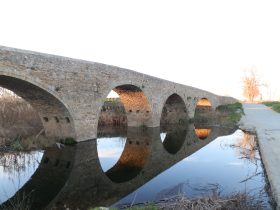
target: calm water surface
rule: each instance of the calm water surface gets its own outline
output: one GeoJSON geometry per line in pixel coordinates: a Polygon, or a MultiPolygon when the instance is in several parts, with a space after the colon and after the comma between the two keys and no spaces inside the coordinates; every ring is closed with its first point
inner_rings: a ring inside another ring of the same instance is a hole
{"type": "Polygon", "coordinates": [[[266,184],[260,159],[259,152],[253,148],[255,145],[255,136],[246,134],[240,130],[236,130],[232,135],[219,137],[193,154],[185,158],[149,181],[141,187],[114,204],[114,206],[121,206],[121,204],[133,203],[139,203],[149,201],[155,201],[180,194],[184,194],[189,197],[200,197],[204,195],[211,194],[212,190],[218,187],[222,195],[228,195],[235,192],[247,192],[252,195],[254,195],[265,203],[266,207],[270,209],[268,193],[264,190],[266,184]]]}
{"type": "Polygon", "coordinates": [[[139,203],[149,201],[155,201],[182,193],[190,197],[200,197],[211,193],[213,189],[218,188],[222,195],[226,195],[236,192],[247,192],[263,201],[268,209],[270,208],[268,203],[269,199],[265,189],[265,181],[259,153],[256,149],[255,137],[244,133],[240,130],[235,130],[215,127],[209,128],[200,127],[196,129],[192,126],[187,127],[159,129],[140,129],[117,130],[107,129],[101,132],[97,140],[85,142],[72,147],[46,149],[46,151],[36,151],[28,153],[0,153],[0,203],[12,197],[21,188],[20,192],[36,191],[33,209],[40,209],[52,201],[52,205],[86,208],[97,206],[111,206],[118,207],[130,203],[139,203]]]}

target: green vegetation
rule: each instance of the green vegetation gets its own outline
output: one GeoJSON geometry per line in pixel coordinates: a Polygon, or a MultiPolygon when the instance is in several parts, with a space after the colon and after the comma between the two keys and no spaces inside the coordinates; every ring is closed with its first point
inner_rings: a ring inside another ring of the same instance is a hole
{"type": "Polygon", "coordinates": [[[65,145],[70,145],[68,146],[75,145],[77,143],[74,138],[70,137],[66,137],[65,139],[60,139],[60,142],[65,145]]]}
{"type": "Polygon", "coordinates": [[[274,105],[280,104],[280,102],[276,101],[269,101],[261,103],[267,106],[272,107],[274,105]]]}
{"type": "Polygon", "coordinates": [[[217,107],[217,111],[223,113],[227,113],[227,117],[226,117],[229,122],[234,123],[238,123],[242,116],[243,114],[244,116],[244,111],[241,103],[237,102],[232,104],[222,105],[217,107]]]}
{"type": "Polygon", "coordinates": [[[276,101],[273,101],[269,102],[263,102],[263,104],[269,107],[270,107],[275,111],[279,113],[280,113],[280,102],[276,101]]]}
{"type": "Polygon", "coordinates": [[[217,111],[224,112],[231,112],[229,113],[240,112],[238,111],[239,109],[241,113],[244,114],[244,111],[241,103],[237,102],[232,104],[221,105],[217,107],[217,111]]]}
{"type": "Polygon", "coordinates": [[[280,104],[276,104],[272,106],[272,109],[277,112],[280,113],[280,104]]]}

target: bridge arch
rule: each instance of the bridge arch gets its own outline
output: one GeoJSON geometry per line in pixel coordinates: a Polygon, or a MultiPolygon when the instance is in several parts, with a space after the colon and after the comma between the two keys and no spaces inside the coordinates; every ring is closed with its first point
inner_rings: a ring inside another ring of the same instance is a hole
{"type": "Polygon", "coordinates": [[[201,116],[199,115],[203,115],[211,112],[213,109],[211,101],[208,98],[204,97],[200,97],[202,98],[197,98],[195,108],[195,118],[197,119],[201,116]]]}
{"type": "MultiPolygon", "coordinates": [[[[120,101],[124,107],[127,120],[127,126],[130,127],[137,127],[144,126],[148,127],[151,125],[152,121],[152,116],[150,103],[149,103],[148,99],[142,89],[135,85],[129,84],[125,84],[121,85],[118,85],[112,88],[108,91],[107,95],[109,94],[112,89],[114,91],[118,94],[120,101]]],[[[99,112],[98,119],[100,118],[101,105],[99,112]]]]}
{"type": "Polygon", "coordinates": [[[182,97],[177,94],[178,93],[174,93],[170,95],[169,95],[164,103],[161,114],[160,125],[173,124],[184,124],[188,122],[188,114],[186,105],[182,97]]]}
{"type": "Polygon", "coordinates": [[[126,182],[138,176],[144,167],[148,158],[149,158],[151,151],[150,145],[152,140],[151,135],[152,134],[149,128],[146,129],[132,128],[128,130],[126,143],[125,143],[123,151],[119,159],[114,166],[105,172],[108,177],[112,181],[116,183],[126,182]]]}
{"type": "Polygon", "coordinates": [[[71,137],[75,138],[76,136],[75,128],[73,119],[68,107],[54,94],[55,90],[50,89],[35,79],[32,80],[25,76],[15,75],[6,75],[0,72],[0,86],[7,89],[12,91],[19,96],[28,102],[38,113],[44,128],[45,135],[48,137],[56,137],[58,138],[71,137]]]}
{"type": "Polygon", "coordinates": [[[185,140],[187,132],[185,127],[188,123],[188,114],[185,102],[184,102],[183,98],[176,93],[172,93],[174,94],[169,95],[164,103],[161,114],[160,122],[161,138],[163,146],[168,153],[172,154],[176,154],[181,148],[185,140]]]}
{"type": "Polygon", "coordinates": [[[210,100],[211,99],[205,98],[207,97],[203,97],[199,99],[198,100],[196,105],[196,109],[204,110],[205,111],[212,110],[212,104],[210,100]]]}
{"type": "Polygon", "coordinates": [[[196,130],[195,129],[196,136],[200,139],[206,139],[211,133],[211,131],[207,129],[201,129],[203,128],[207,125],[215,123],[215,104],[212,103],[209,99],[205,97],[200,97],[202,98],[197,98],[196,103],[194,117],[194,123],[196,130]]]}

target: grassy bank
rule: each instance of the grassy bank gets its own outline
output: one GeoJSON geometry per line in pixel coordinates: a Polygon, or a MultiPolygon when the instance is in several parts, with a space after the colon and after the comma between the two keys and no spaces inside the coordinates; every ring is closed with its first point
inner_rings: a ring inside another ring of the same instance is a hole
{"type": "Polygon", "coordinates": [[[267,106],[273,108],[271,109],[277,112],[280,113],[280,102],[276,101],[272,101],[270,102],[263,102],[263,104],[267,106]]]}

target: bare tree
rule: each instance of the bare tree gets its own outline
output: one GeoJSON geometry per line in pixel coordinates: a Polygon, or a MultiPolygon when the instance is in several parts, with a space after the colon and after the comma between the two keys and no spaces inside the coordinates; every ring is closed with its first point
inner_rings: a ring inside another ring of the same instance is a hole
{"type": "Polygon", "coordinates": [[[257,72],[255,67],[250,67],[252,68],[248,70],[246,69],[244,73],[243,82],[243,95],[246,97],[249,102],[253,102],[256,97],[260,95],[260,85],[261,87],[260,81],[257,75],[257,72]]]}

